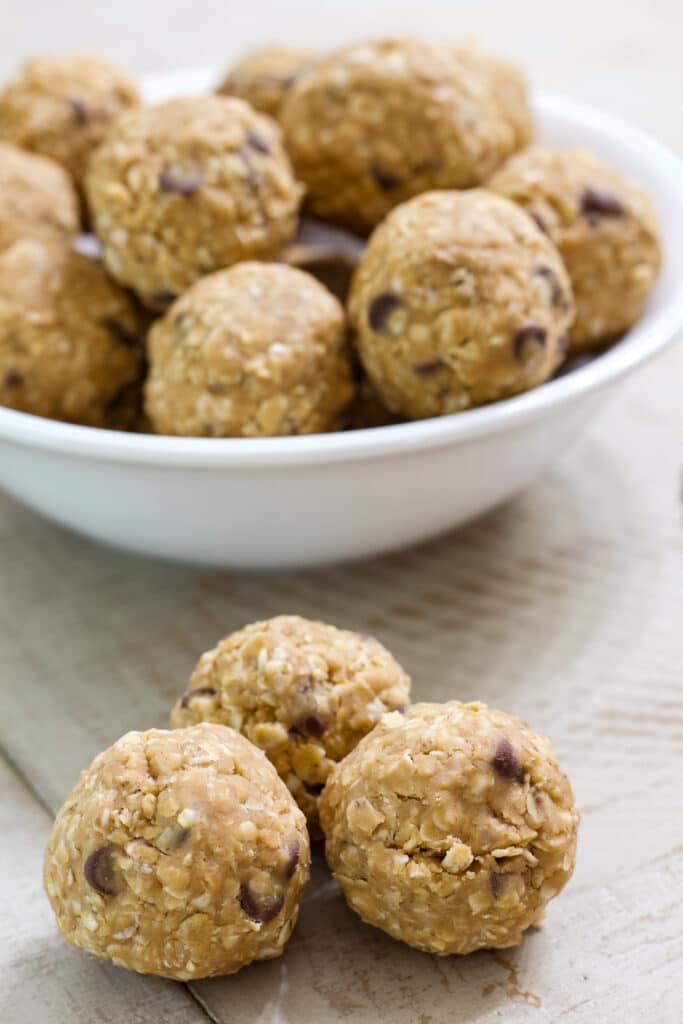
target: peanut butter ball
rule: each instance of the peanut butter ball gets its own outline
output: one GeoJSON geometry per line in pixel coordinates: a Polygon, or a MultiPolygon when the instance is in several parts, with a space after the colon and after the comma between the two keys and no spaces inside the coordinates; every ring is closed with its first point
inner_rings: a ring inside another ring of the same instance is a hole
{"type": "Polygon", "coordinates": [[[26,237],[50,240],[68,238],[76,234],[80,229],[78,198],[70,177],[57,163],[9,144],[0,143],[0,193],[2,200],[0,207],[0,252],[16,241],[26,237]]]}
{"type": "Polygon", "coordinates": [[[184,981],[233,973],[249,963],[280,956],[297,920],[301,896],[309,874],[310,852],[304,817],[264,754],[232,729],[203,723],[189,730],[130,732],[99,755],[81,775],[55,821],[43,864],[45,889],[60,930],[67,941],[93,955],[139,972],[184,981]]]}
{"type": "Polygon", "coordinates": [[[285,46],[271,45],[253,51],[231,66],[217,91],[222,94],[234,96],[245,100],[256,110],[277,119],[280,115],[285,99],[299,77],[313,64],[314,56],[310,51],[285,46]]]}
{"type": "Polygon", "coordinates": [[[282,146],[279,129],[271,119],[257,113],[241,100],[218,95],[175,100],[157,107],[144,108],[122,116],[93,159],[86,184],[95,230],[103,245],[105,263],[115,279],[135,290],[145,304],[160,311],[198,279],[211,272],[247,259],[275,259],[295,234],[302,189],[294,178],[290,162],[282,146]]]}
{"type": "Polygon", "coordinates": [[[481,705],[452,702],[445,704],[415,704],[403,714],[388,714],[331,773],[319,802],[327,861],[348,902],[365,921],[416,948],[439,955],[462,954],[485,948],[504,948],[519,945],[525,931],[542,917],[547,903],[563,889],[574,869],[578,814],[570,784],[561,771],[548,741],[517,718],[481,705]]]}

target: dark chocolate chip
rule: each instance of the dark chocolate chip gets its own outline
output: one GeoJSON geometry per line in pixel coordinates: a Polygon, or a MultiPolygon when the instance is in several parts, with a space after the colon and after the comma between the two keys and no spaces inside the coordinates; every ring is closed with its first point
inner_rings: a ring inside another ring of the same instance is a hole
{"type": "Polygon", "coordinates": [[[581,199],[581,212],[594,226],[604,217],[621,217],[627,212],[620,199],[610,190],[599,187],[589,187],[584,190],[581,199]]]}
{"type": "Polygon", "coordinates": [[[413,368],[414,375],[424,378],[432,376],[445,367],[445,363],[440,359],[434,360],[414,365],[413,368]]]}
{"type": "Polygon", "coordinates": [[[494,899],[498,898],[505,886],[505,875],[499,873],[491,870],[489,877],[490,885],[494,899]]]}
{"type": "Polygon", "coordinates": [[[381,293],[374,298],[370,304],[367,315],[369,324],[372,330],[378,332],[382,332],[386,327],[391,314],[397,309],[404,305],[403,301],[390,293],[381,293]]]}
{"type": "Polygon", "coordinates": [[[126,347],[132,349],[138,349],[141,344],[141,340],[138,334],[130,330],[123,324],[113,317],[105,317],[100,321],[103,327],[105,327],[115,339],[126,347]]]}
{"type": "Polygon", "coordinates": [[[498,744],[492,763],[494,770],[502,777],[521,784],[523,780],[523,770],[510,742],[507,738],[502,738],[498,744]]]}
{"type": "Polygon", "coordinates": [[[528,211],[530,216],[539,228],[544,234],[548,234],[547,228],[545,223],[541,216],[533,211],[528,211]]]}
{"type": "Polygon", "coordinates": [[[24,379],[22,375],[16,371],[11,370],[6,373],[4,379],[4,383],[7,388],[12,389],[20,387],[23,383],[24,379]]]}
{"type": "Polygon", "coordinates": [[[545,345],[547,337],[547,332],[545,328],[538,324],[532,323],[527,323],[518,329],[514,337],[514,355],[521,363],[524,359],[525,351],[528,345],[536,345],[541,347],[545,345]]]}
{"type": "Polygon", "coordinates": [[[203,177],[199,172],[194,171],[185,172],[175,167],[165,166],[159,174],[158,181],[161,192],[188,197],[194,195],[202,185],[203,177]]]}
{"type": "Polygon", "coordinates": [[[319,715],[312,714],[302,719],[298,726],[300,730],[309,735],[317,738],[321,737],[327,729],[327,723],[319,715]]]}
{"type": "Polygon", "coordinates": [[[300,852],[300,845],[298,840],[294,840],[289,847],[287,860],[285,862],[283,869],[285,879],[289,880],[293,875],[299,862],[300,852]]]}
{"type": "Polygon", "coordinates": [[[551,303],[556,308],[566,310],[569,306],[568,299],[561,285],[557,275],[550,267],[542,266],[535,271],[536,275],[544,278],[549,282],[550,288],[551,303]]]}
{"type": "Polygon", "coordinates": [[[401,184],[401,179],[393,173],[387,171],[376,165],[371,166],[371,174],[378,187],[387,191],[395,188],[401,184]]]}
{"type": "Polygon", "coordinates": [[[118,891],[117,878],[113,861],[113,854],[114,846],[106,845],[91,852],[85,861],[83,870],[86,882],[101,895],[112,896],[116,895],[118,891]]]}
{"type": "Polygon", "coordinates": [[[87,106],[86,105],[83,100],[77,97],[70,97],[69,102],[73,115],[74,119],[79,125],[83,125],[87,124],[90,118],[87,106]]]}
{"type": "Polygon", "coordinates": [[[265,154],[270,154],[270,149],[268,145],[265,141],[257,132],[251,130],[247,133],[246,142],[251,148],[260,153],[265,154]]]}
{"type": "Polygon", "coordinates": [[[260,183],[260,176],[252,161],[252,154],[247,145],[242,145],[238,151],[238,153],[244,163],[247,174],[246,175],[247,182],[252,189],[257,189],[260,183]]]}
{"type": "Polygon", "coordinates": [[[274,919],[282,909],[284,902],[284,894],[271,901],[253,892],[247,882],[240,887],[239,900],[242,910],[251,920],[261,923],[266,923],[274,919]]]}
{"type": "Polygon", "coordinates": [[[197,696],[213,696],[216,692],[214,688],[210,687],[199,687],[188,691],[182,697],[180,703],[181,708],[187,708],[192,699],[197,696]]]}
{"type": "Polygon", "coordinates": [[[160,290],[152,293],[147,296],[147,301],[152,308],[156,310],[162,310],[169,306],[177,297],[176,293],[164,290],[160,290]]]}
{"type": "Polygon", "coordinates": [[[325,783],[320,783],[312,784],[304,783],[304,787],[307,793],[314,797],[318,797],[322,792],[325,787],[325,783]]]}
{"type": "Polygon", "coordinates": [[[398,705],[393,708],[393,710],[402,714],[404,714],[407,709],[407,704],[403,703],[398,705]]]}

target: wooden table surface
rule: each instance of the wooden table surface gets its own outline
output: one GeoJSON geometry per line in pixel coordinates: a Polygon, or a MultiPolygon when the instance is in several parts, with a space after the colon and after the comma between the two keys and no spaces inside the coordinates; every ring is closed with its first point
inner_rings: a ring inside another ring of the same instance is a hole
{"type": "MultiPolygon", "coordinates": [[[[249,576],[151,563],[96,546],[43,521],[0,495],[0,1023],[5,1024],[172,1024],[176,1022],[430,1024],[557,1021],[680,1024],[683,975],[683,511],[680,498],[683,449],[683,351],[679,345],[627,383],[605,412],[544,478],[515,501],[458,534],[376,561],[323,572],[249,576]],[[583,814],[576,875],[539,928],[517,950],[438,960],[403,947],[354,918],[318,859],[297,930],[283,958],[231,977],[186,986],[140,977],[89,959],[60,940],[41,888],[41,856],[54,813],[92,756],[128,729],[162,726],[199,653],[242,623],[283,611],[319,616],[337,624],[373,630],[412,673],[416,698],[478,698],[521,715],[550,736],[575,788],[583,814]]],[[[574,0],[566,11],[535,0],[481,2],[278,4],[229,5],[127,0],[107,8],[74,0],[51,4],[13,4],[0,37],[0,72],[7,73],[21,54],[47,48],[102,47],[138,71],[218,60],[262,34],[329,44],[342,17],[345,36],[419,30],[434,35],[475,35],[523,61],[536,81],[613,109],[683,151],[680,56],[683,10],[678,0],[624,0],[621,5],[574,0]]]]}

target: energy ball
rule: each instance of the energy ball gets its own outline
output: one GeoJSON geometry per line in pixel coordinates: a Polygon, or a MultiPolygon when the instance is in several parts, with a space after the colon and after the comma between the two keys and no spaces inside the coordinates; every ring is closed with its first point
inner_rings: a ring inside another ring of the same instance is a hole
{"type": "Polygon", "coordinates": [[[483,87],[491,93],[499,111],[501,117],[511,134],[508,144],[509,152],[515,152],[529,145],[533,137],[533,122],[528,97],[526,82],[521,72],[513,63],[481,51],[477,47],[470,45],[456,45],[452,51],[455,58],[474,75],[480,75],[483,87]]]}
{"type": "Polygon", "coordinates": [[[578,351],[600,347],[621,335],[639,318],[650,290],[659,272],[661,261],[657,220],[649,200],[639,187],[608,167],[588,152],[575,149],[557,150],[535,147],[517,155],[490,180],[487,187],[522,206],[557,246],[571,279],[577,310],[576,319],[570,333],[570,351],[578,351]]]}
{"type": "Polygon", "coordinates": [[[527,390],[549,379],[565,357],[568,330],[574,314],[571,286],[557,249],[518,206],[484,190],[425,193],[394,209],[373,234],[356,272],[349,301],[350,320],[357,333],[357,346],[364,368],[387,409],[413,419],[454,412],[527,390]]]}
{"type": "Polygon", "coordinates": [[[326,839],[326,859],[348,902],[365,921],[416,948],[439,955],[462,954],[485,948],[504,948],[520,944],[524,931],[542,917],[546,904],[565,886],[574,868],[578,816],[570,784],[561,771],[548,741],[516,718],[481,704],[416,704],[403,715],[388,714],[342,763],[335,767],[320,799],[320,816],[326,839]]]}
{"type": "Polygon", "coordinates": [[[172,727],[183,727],[206,719],[232,726],[265,751],[314,828],[318,825],[317,798],[334,765],[346,756],[387,711],[406,708],[410,691],[410,679],[388,651],[372,637],[295,616],[280,616],[266,621],[254,623],[230,635],[200,658],[187,689],[170,714],[172,727]]]}
{"type": "Polygon", "coordinates": [[[138,310],[129,296],[110,280],[98,262],[73,250],[68,243],[22,239],[0,254],[0,405],[37,415],[91,426],[129,429],[140,413],[144,362],[143,329],[138,310]]]}
{"type": "Polygon", "coordinates": [[[263,753],[233,730],[208,723],[187,730],[130,732],[96,758],[82,774],[57,817],[45,855],[44,885],[62,935],[73,945],[123,967],[180,981],[234,973],[250,962],[279,957],[296,923],[302,891],[309,876],[310,850],[304,817],[263,753]]]}
{"type": "Polygon", "coordinates": [[[90,54],[37,58],[26,63],[21,72],[0,94],[0,138],[53,159],[64,166],[81,188],[90,156],[103,139],[111,124],[122,111],[138,105],[139,100],[136,87],[120,70],[101,57],[90,54]]]}
{"type": "Polygon", "coordinates": [[[60,239],[72,237],[80,230],[78,197],[68,174],[54,161],[31,153],[9,144],[0,143],[0,193],[2,200],[0,207],[0,252],[22,238],[31,237],[42,239],[60,239]]]}
{"type": "Polygon", "coordinates": [[[290,47],[273,45],[264,47],[254,51],[233,65],[218,88],[218,93],[235,96],[246,101],[256,110],[278,119],[285,99],[299,77],[313,65],[314,55],[309,51],[290,47]]]}
{"type": "Polygon", "coordinates": [[[438,188],[467,188],[484,182],[512,151],[511,134],[492,91],[484,86],[481,74],[455,59],[452,48],[409,38],[352,45],[319,62],[294,85],[281,114],[286,143],[299,177],[308,188],[308,202],[312,213],[367,234],[392,207],[426,190],[438,188]]]}
{"type": "Polygon", "coordinates": [[[302,189],[295,179],[276,124],[270,118],[257,114],[242,100],[220,96],[177,99],[161,106],[132,111],[121,117],[92,161],[86,187],[97,234],[103,245],[105,263],[115,278],[134,289],[150,308],[162,309],[201,276],[245,259],[274,259],[295,234],[302,189]]]}
{"type": "Polygon", "coordinates": [[[148,341],[150,369],[146,387],[145,409],[157,433],[201,436],[248,437],[317,433],[332,429],[339,415],[353,395],[349,357],[345,347],[343,309],[336,298],[307,273],[285,265],[245,262],[200,280],[173,304],[164,317],[153,326],[148,341]]]}

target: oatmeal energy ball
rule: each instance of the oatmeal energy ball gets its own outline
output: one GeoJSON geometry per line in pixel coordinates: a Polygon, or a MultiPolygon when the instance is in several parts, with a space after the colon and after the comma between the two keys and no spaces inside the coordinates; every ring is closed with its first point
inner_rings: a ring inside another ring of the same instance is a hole
{"type": "Polygon", "coordinates": [[[290,47],[273,45],[260,48],[252,52],[232,66],[218,89],[219,93],[238,97],[246,101],[256,110],[278,119],[285,99],[298,78],[313,64],[314,56],[311,52],[290,47]]]}
{"type": "Polygon", "coordinates": [[[323,432],[331,429],[353,394],[349,356],[344,347],[344,315],[339,301],[310,275],[287,265],[245,262],[200,280],[171,306],[166,315],[153,326],[148,339],[150,370],[146,386],[146,410],[156,432],[181,435],[253,437],[323,432]]]}
{"type": "Polygon", "coordinates": [[[24,238],[0,254],[0,405],[42,416],[98,427],[131,428],[140,412],[144,355],[142,340],[143,330],[138,310],[127,294],[110,280],[98,262],[73,250],[67,241],[50,242],[24,238]]]}
{"type": "Polygon", "coordinates": [[[319,62],[298,80],[286,101],[281,117],[287,145],[298,175],[307,187],[311,212],[362,232],[370,231],[395,205],[431,188],[468,188],[484,181],[516,147],[514,135],[493,92],[478,69],[456,58],[452,47],[407,38],[352,45],[319,62]]]}
{"type": "Polygon", "coordinates": [[[617,338],[638,319],[660,268],[661,258],[656,217],[648,199],[638,186],[603,164],[588,152],[575,149],[555,150],[535,146],[512,159],[488,184],[489,188],[523,206],[557,246],[570,276],[578,315],[570,333],[570,350],[575,351],[597,347],[617,338]]]}
{"type": "Polygon", "coordinates": [[[549,743],[518,719],[480,704],[461,704],[455,701],[445,704],[416,704],[403,715],[389,714],[332,773],[320,800],[320,816],[325,835],[327,861],[350,906],[368,923],[421,950],[442,955],[518,945],[526,929],[541,918],[548,901],[558,894],[573,873],[578,816],[569,782],[561,772],[549,743]]]}
{"type": "Polygon", "coordinates": [[[350,320],[357,333],[358,350],[368,376],[386,407],[411,419],[458,411],[533,388],[551,377],[565,356],[568,329],[574,314],[570,282],[554,245],[517,206],[484,190],[425,193],[394,209],[373,234],[356,272],[349,301],[350,320]]]}
{"type": "Polygon", "coordinates": [[[54,159],[68,170],[80,188],[91,153],[101,142],[113,121],[121,111],[138,105],[137,88],[122,72],[103,58],[91,54],[37,58],[26,63],[19,75],[0,94],[0,138],[54,159]]]}
{"type": "Polygon", "coordinates": [[[346,756],[387,711],[406,708],[410,690],[410,679],[386,649],[374,638],[295,616],[281,616],[253,624],[224,638],[217,647],[201,656],[187,690],[171,712],[171,726],[178,727],[206,720],[232,725],[266,752],[314,828],[317,824],[317,800],[320,792],[334,764],[346,756]]]}
{"type": "Polygon", "coordinates": [[[21,238],[61,239],[75,235],[79,230],[78,198],[70,178],[58,164],[46,158],[32,154],[13,145],[0,143],[0,241],[0,252],[21,238]]]}
{"type": "Polygon", "coordinates": [[[302,188],[296,183],[276,124],[238,99],[218,96],[177,99],[157,107],[141,109],[122,116],[91,162],[87,191],[97,234],[102,241],[106,266],[118,280],[134,289],[148,306],[161,309],[202,275],[242,260],[276,258],[295,233],[302,188]]]}
{"type": "Polygon", "coordinates": [[[208,723],[188,730],[131,732],[98,756],[82,775],[57,817],[45,855],[44,884],[61,933],[70,943],[96,956],[137,971],[183,980],[233,973],[249,963],[279,956],[295,925],[302,891],[309,875],[310,851],[304,817],[263,753],[234,731],[208,723]]]}
{"type": "Polygon", "coordinates": [[[530,144],[533,136],[533,126],[525,79],[517,67],[510,62],[482,51],[476,46],[459,44],[454,47],[452,51],[456,59],[474,75],[480,77],[483,87],[489,90],[497,107],[501,118],[511,134],[508,146],[510,152],[514,152],[530,144]]]}

